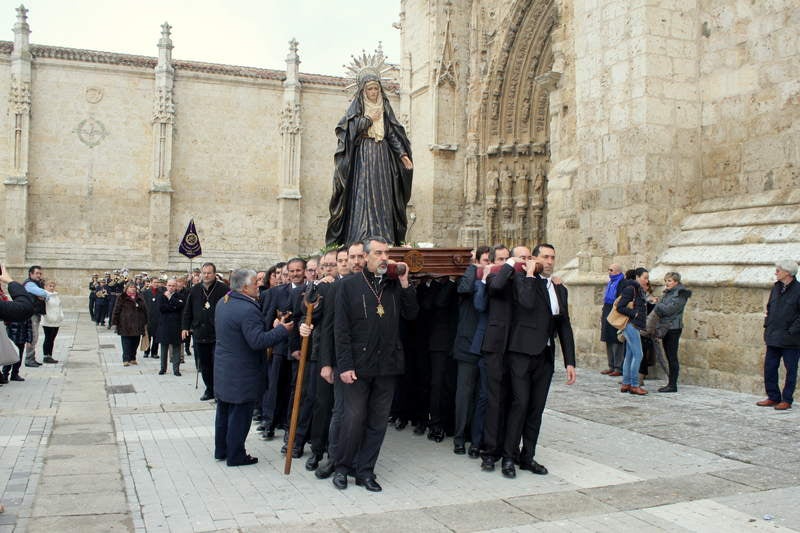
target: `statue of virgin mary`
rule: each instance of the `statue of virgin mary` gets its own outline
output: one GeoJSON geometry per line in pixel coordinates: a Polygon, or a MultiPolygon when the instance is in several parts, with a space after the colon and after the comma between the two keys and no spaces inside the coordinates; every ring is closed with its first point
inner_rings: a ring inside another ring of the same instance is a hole
{"type": "MultiPolygon", "coordinates": [[[[410,143],[404,128],[396,118],[384,90],[378,68],[364,68],[357,77],[358,89],[345,114],[335,129],[338,143],[334,158],[335,168],[326,243],[343,245],[362,240],[370,236],[381,236],[394,245],[400,245],[405,239],[407,227],[406,207],[410,199],[413,171],[410,143]]],[[[384,59],[379,51],[381,64],[384,59]]]]}

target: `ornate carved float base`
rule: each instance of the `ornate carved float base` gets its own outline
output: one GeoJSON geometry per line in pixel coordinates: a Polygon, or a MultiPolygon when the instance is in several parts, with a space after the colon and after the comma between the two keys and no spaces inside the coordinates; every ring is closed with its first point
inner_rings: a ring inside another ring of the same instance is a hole
{"type": "Polygon", "coordinates": [[[441,276],[461,276],[472,261],[470,248],[401,248],[390,248],[389,253],[390,259],[408,264],[411,276],[416,278],[430,276],[436,277],[441,276]]]}

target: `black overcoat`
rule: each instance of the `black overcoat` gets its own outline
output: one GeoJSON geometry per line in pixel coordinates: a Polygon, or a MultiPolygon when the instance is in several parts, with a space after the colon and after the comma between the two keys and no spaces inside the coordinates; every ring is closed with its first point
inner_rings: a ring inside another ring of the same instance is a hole
{"type": "Polygon", "coordinates": [[[288,332],[282,325],[267,331],[258,303],[253,299],[241,293],[234,291],[218,302],[215,313],[216,343],[214,357],[214,388],[215,396],[218,400],[230,403],[247,403],[261,400],[266,386],[267,363],[266,349],[287,338],[288,332]]]}

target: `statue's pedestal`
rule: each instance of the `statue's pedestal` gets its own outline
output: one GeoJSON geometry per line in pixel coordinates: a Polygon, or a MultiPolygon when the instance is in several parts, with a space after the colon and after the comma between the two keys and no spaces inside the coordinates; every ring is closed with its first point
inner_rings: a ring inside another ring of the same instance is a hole
{"type": "Polygon", "coordinates": [[[411,277],[440,276],[461,276],[472,261],[471,248],[407,248],[397,247],[389,249],[389,258],[395,261],[406,263],[409,267],[411,277]]]}

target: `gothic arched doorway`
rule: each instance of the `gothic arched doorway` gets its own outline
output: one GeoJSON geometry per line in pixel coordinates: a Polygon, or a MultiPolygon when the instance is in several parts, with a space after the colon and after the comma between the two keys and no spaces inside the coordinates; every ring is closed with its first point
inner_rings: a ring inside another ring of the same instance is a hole
{"type": "Polygon", "coordinates": [[[478,206],[482,212],[482,234],[480,240],[485,243],[531,244],[545,239],[547,174],[549,167],[549,94],[553,87],[553,56],[551,38],[557,19],[555,0],[518,0],[512,7],[499,42],[482,87],[480,111],[477,120],[476,173],[478,206]]]}

